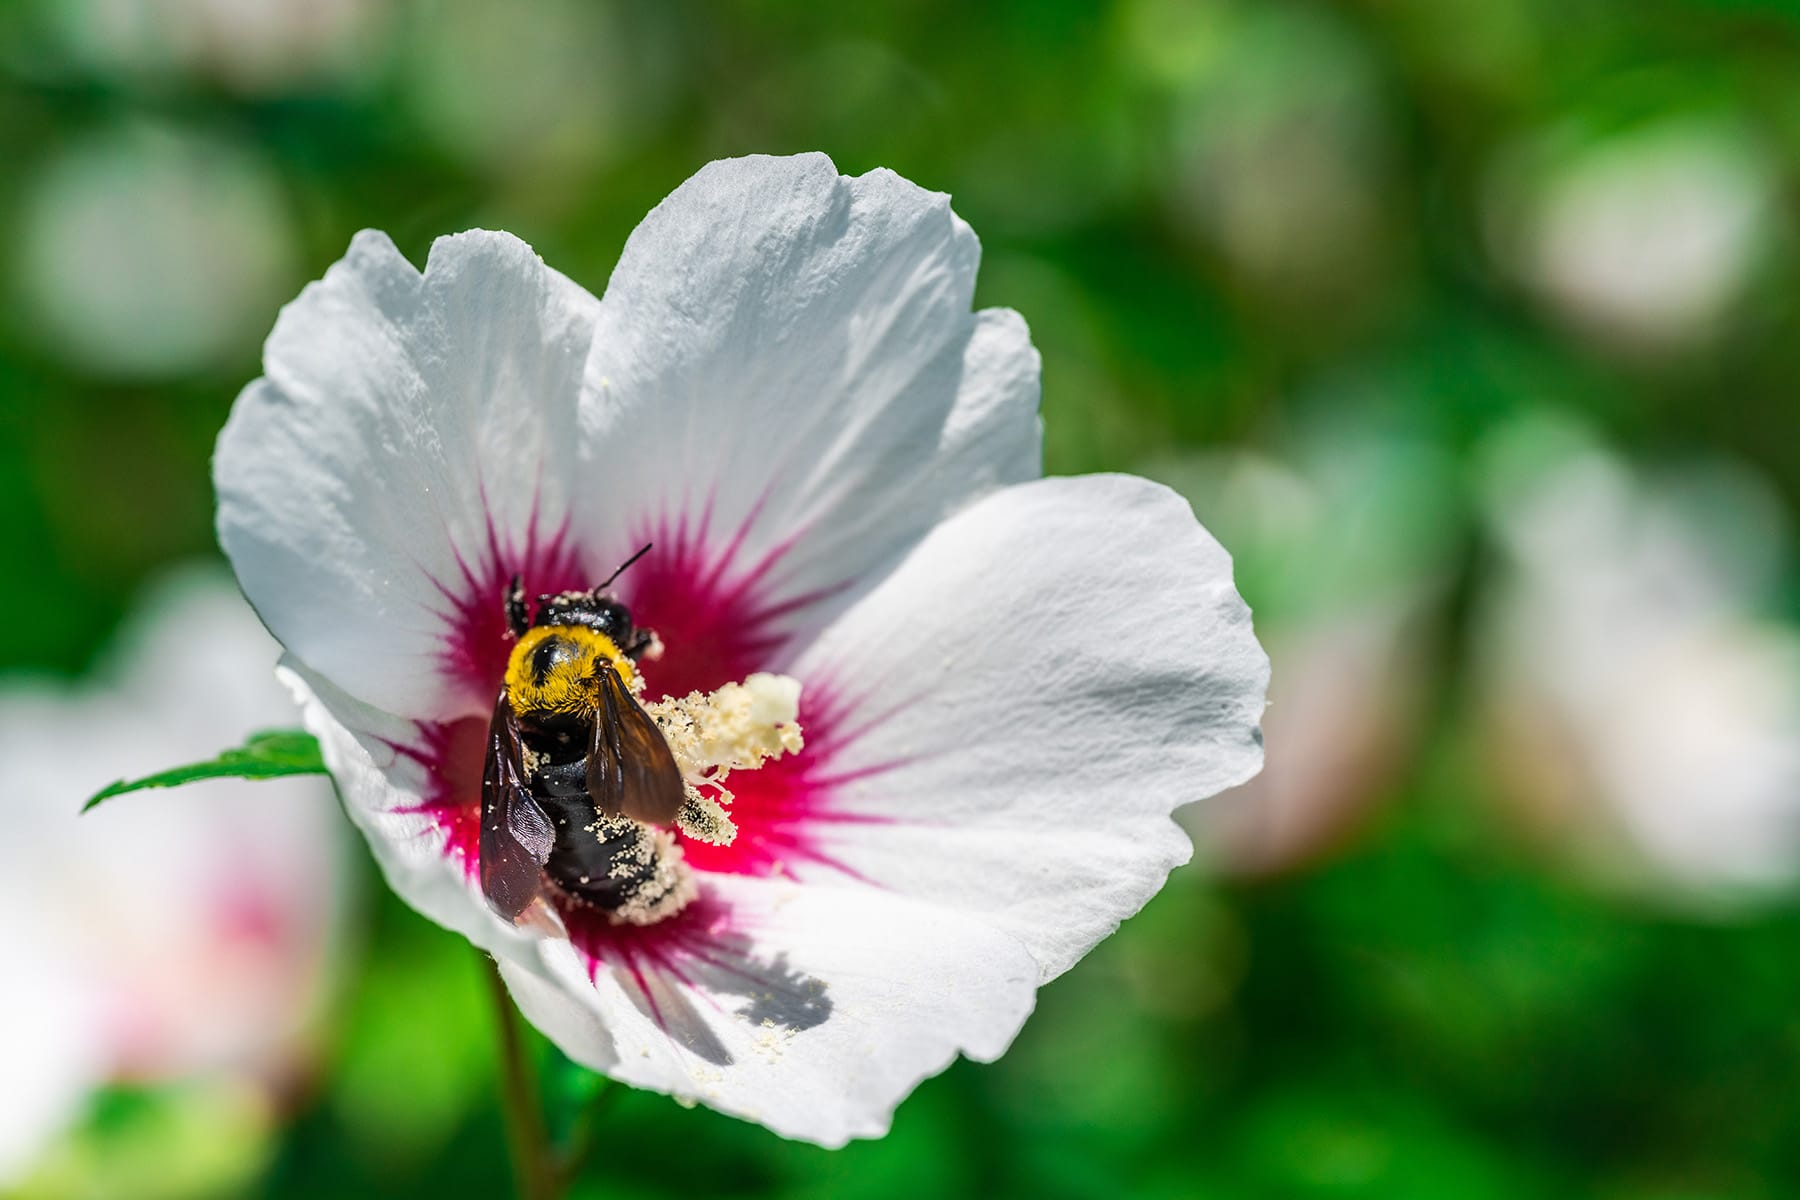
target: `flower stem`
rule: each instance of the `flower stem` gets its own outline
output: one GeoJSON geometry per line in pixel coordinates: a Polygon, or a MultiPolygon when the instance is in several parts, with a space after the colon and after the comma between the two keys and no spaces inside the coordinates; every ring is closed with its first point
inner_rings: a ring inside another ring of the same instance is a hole
{"type": "Polygon", "coordinates": [[[597,1125],[601,1116],[621,1089],[609,1081],[602,1081],[599,1089],[582,1108],[575,1121],[558,1161],[558,1181],[564,1187],[571,1185],[583,1169],[595,1150],[597,1125]]]}
{"type": "Polygon", "coordinates": [[[562,1174],[553,1160],[545,1129],[534,1070],[526,1054],[517,1011],[495,964],[488,974],[497,1014],[501,1073],[503,1115],[519,1200],[558,1200],[564,1189],[562,1174]]]}

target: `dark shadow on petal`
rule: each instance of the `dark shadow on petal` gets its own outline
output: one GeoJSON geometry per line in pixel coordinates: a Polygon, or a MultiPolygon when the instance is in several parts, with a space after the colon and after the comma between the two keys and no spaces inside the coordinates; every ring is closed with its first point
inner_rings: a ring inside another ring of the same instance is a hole
{"type": "Polygon", "coordinates": [[[792,967],[785,953],[765,962],[750,956],[751,939],[731,934],[703,946],[687,946],[682,956],[682,972],[692,984],[715,994],[742,997],[747,1001],[735,1014],[752,1025],[776,1027],[794,1033],[818,1027],[831,1017],[833,1006],[826,982],[792,967]]]}
{"type": "Polygon", "coordinates": [[[720,1035],[722,1021],[743,1021],[747,1029],[796,1033],[822,1026],[835,1011],[826,982],[794,967],[784,952],[762,959],[755,953],[759,940],[735,927],[731,908],[704,893],[673,918],[648,926],[613,925],[598,909],[570,903],[560,910],[578,950],[590,960],[592,970],[609,969],[633,1004],[675,1043],[715,1066],[730,1065],[734,1058],[720,1035]]]}
{"type": "Polygon", "coordinates": [[[760,989],[752,987],[742,992],[750,1002],[738,1014],[754,1025],[772,1024],[788,1031],[797,1032],[817,1027],[830,1018],[833,1006],[824,981],[790,968],[783,954],[766,967],[759,968],[768,985],[760,989]]]}
{"type": "Polygon", "coordinates": [[[678,985],[692,982],[684,973],[671,979],[666,969],[631,973],[630,984],[624,990],[635,1006],[652,1021],[674,1042],[708,1062],[720,1066],[730,1065],[733,1057],[678,985]]]}

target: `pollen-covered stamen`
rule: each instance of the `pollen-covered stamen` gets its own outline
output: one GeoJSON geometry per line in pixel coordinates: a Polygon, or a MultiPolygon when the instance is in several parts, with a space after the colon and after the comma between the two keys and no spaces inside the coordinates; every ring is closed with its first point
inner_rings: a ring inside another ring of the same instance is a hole
{"type": "Polygon", "coordinates": [[[737,830],[723,806],[733,799],[725,782],[733,770],[752,770],[781,755],[800,751],[804,743],[797,719],[801,686],[798,680],[785,676],[757,672],[741,683],[729,683],[709,693],[696,692],[647,704],[645,708],[662,731],[685,780],[687,798],[675,822],[686,836],[714,845],[730,845],[737,830]]]}
{"type": "MultiPolygon", "coordinates": [[[[801,684],[791,677],[754,673],[743,682],[651,703],[644,707],[662,732],[683,777],[686,799],[674,822],[686,837],[714,845],[728,845],[736,838],[737,829],[724,807],[733,797],[723,781],[734,771],[754,770],[771,760],[803,748],[797,716],[801,684]]],[[[627,899],[606,912],[609,923],[647,926],[675,916],[699,894],[681,845],[671,832],[622,817],[602,815],[584,829],[607,847],[616,847],[609,863],[609,878],[632,881],[627,899]]],[[[633,677],[634,691],[641,691],[641,681],[633,677]]]]}

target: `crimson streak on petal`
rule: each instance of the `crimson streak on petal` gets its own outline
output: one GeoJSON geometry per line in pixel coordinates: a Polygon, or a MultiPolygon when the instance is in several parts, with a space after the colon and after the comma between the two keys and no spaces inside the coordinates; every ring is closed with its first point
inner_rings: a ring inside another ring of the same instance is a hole
{"type": "Polygon", "coordinates": [[[656,548],[620,580],[620,590],[640,626],[657,631],[665,649],[661,658],[643,665],[649,697],[680,696],[695,691],[709,691],[757,671],[775,669],[777,657],[789,638],[781,620],[812,601],[814,596],[785,599],[775,596],[771,576],[794,540],[784,541],[747,563],[745,541],[756,514],[752,512],[729,538],[715,543],[711,535],[712,509],[709,503],[696,518],[662,516],[643,525],[632,543],[651,543],[656,548]]]}
{"type": "Polygon", "coordinates": [[[444,837],[444,851],[457,860],[471,879],[477,878],[480,822],[480,785],[486,748],[487,720],[471,716],[454,722],[420,722],[417,740],[414,744],[388,743],[397,754],[418,764],[424,777],[418,806],[401,811],[429,816],[444,837]]]}
{"type": "Polygon", "coordinates": [[[468,689],[476,713],[488,711],[502,679],[510,649],[502,600],[513,576],[518,575],[530,595],[549,594],[592,586],[582,563],[568,539],[569,517],[549,536],[540,538],[535,503],[524,545],[512,545],[499,534],[489,510],[484,543],[473,557],[451,542],[460,577],[451,581],[431,579],[450,609],[440,614],[451,629],[441,659],[445,677],[454,685],[468,689]]]}
{"type": "Polygon", "coordinates": [[[728,904],[716,895],[705,892],[675,917],[650,927],[615,926],[590,909],[565,914],[573,945],[587,962],[591,979],[610,969],[633,993],[642,1010],[672,1041],[704,1059],[722,1065],[732,1057],[694,1006],[696,1002],[722,1014],[731,996],[739,999],[733,1013],[755,1028],[800,1031],[828,1020],[834,1007],[825,982],[793,967],[784,956],[759,953],[758,927],[765,914],[728,904]]]}

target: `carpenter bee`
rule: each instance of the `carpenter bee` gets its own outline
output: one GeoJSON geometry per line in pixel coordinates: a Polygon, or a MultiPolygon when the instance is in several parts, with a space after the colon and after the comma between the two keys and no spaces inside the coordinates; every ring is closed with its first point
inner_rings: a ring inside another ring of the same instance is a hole
{"type": "Polygon", "coordinates": [[[482,891],[498,914],[516,922],[549,884],[567,897],[626,919],[652,919],[674,902],[681,880],[668,834],[651,827],[673,822],[685,798],[685,785],[666,739],[631,691],[638,660],[659,646],[653,633],[636,627],[627,608],[606,591],[613,579],[651,548],[645,545],[603,584],[587,591],[540,596],[531,615],[519,577],[513,577],[504,600],[508,629],[515,640],[490,726],[483,778],[479,863],[482,891]]]}

